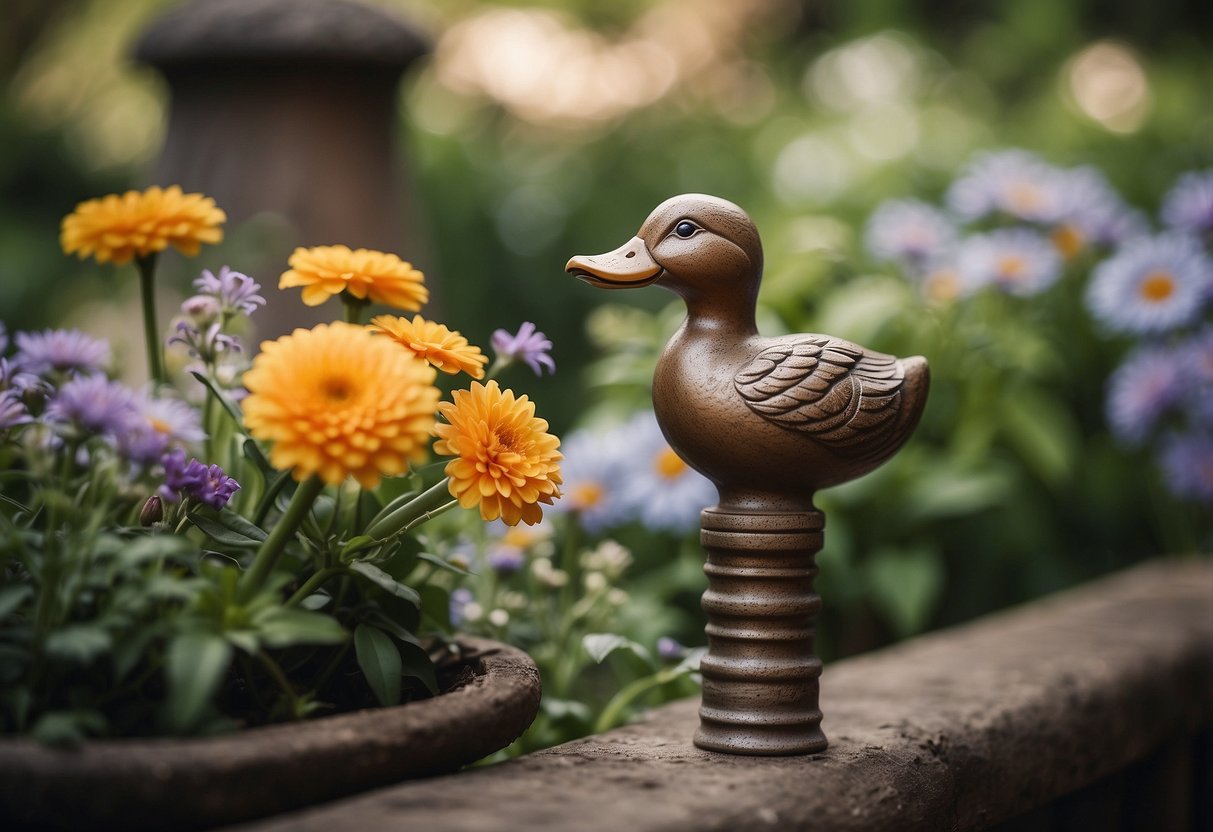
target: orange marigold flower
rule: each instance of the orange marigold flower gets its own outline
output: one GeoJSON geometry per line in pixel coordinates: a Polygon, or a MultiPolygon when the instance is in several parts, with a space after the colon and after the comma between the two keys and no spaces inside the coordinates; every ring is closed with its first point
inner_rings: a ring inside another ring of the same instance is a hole
{"type": "Polygon", "coordinates": [[[512,391],[502,391],[495,380],[486,385],[474,382],[469,390],[458,390],[453,393],[453,403],[440,403],[439,410],[448,423],[439,422],[433,430],[440,440],[433,445],[436,453],[455,457],[445,468],[451,493],[465,509],[478,505],[483,519],[493,520],[499,517],[509,526],[523,522],[531,526],[543,519],[539,503],[550,504],[560,496],[559,438],[547,432],[548,422],[536,417],[534,405],[525,395],[516,399],[512,391]]]}
{"type": "Polygon", "coordinates": [[[243,403],[245,426],[253,437],[272,443],[269,460],[277,468],[290,471],[299,482],[314,474],[333,485],[352,476],[367,489],[376,486],[382,477],[405,473],[410,461],[424,458],[440,392],[434,386],[435,370],[385,339],[373,337],[365,327],[337,321],[308,330],[296,329],[292,334],[261,345],[261,351],[242,378],[250,393],[243,403]]]}
{"type": "Polygon", "coordinates": [[[99,263],[110,261],[118,265],[162,251],[171,245],[187,256],[197,255],[203,243],[219,243],[224,236],[220,226],[226,219],[226,213],[217,207],[213,199],[198,193],[186,194],[176,185],[164,189],[154,186],[142,192],[131,190],[121,195],[113,194],[79,203],[74,212],[62,219],[60,241],[65,254],[76,254],[82,259],[93,255],[99,263]]]}
{"type": "Polygon", "coordinates": [[[405,318],[388,315],[380,315],[371,319],[371,332],[387,335],[416,356],[427,361],[443,372],[453,375],[463,370],[476,380],[485,375],[484,366],[488,360],[478,347],[469,344],[466,338],[456,331],[452,331],[442,324],[426,320],[419,315],[414,316],[411,322],[405,318]]]}
{"type": "Polygon", "coordinates": [[[367,249],[352,250],[343,245],[295,249],[288,262],[291,268],[280,276],[279,289],[303,287],[302,300],[307,306],[316,306],[344,291],[353,297],[411,311],[419,310],[428,299],[428,289],[424,286],[422,273],[396,255],[367,249]]]}

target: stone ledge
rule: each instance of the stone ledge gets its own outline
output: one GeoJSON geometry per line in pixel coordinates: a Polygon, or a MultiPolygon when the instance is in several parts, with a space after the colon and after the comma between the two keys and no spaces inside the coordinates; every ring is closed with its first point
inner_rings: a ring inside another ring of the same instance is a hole
{"type": "Polygon", "coordinates": [[[449,830],[735,830],[739,829],[896,830],[982,829],[1076,790],[1145,756],[1171,738],[1186,736],[1209,724],[1213,703],[1213,566],[1190,560],[1151,563],[1034,603],[829,666],[822,677],[823,727],[831,742],[828,751],[804,758],[742,758],[700,751],[689,743],[697,722],[695,699],[656,709],[642,722],[496,766],[429,780],[415,781],[243,828],[247,830],[356,830],[386,828],[449,830]]]}

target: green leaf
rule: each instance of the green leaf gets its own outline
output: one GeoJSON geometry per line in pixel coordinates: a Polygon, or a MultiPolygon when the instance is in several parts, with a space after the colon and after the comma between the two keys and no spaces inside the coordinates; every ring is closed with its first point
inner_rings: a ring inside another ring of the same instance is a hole
{"type": "Polygon", "coordinates": [[[112,636],[108,631],[98,626],[87,624],[77,624],[52,632],[46,640],[46,653],[61,660],[83,664],[87,664],[110,651],[113,645],[112,636]]]}
{"type": "Polygon", "coordinates": [[[378,629],[360,623],[354,631],[354,642],[357,661],[368,683],[381,705],[392,706],[400,703],[401,689],[402,663],[400,653],[390,636],[378,629]]]}
{"type": "Polygon", "coordinates": [[[446,571],[463,576],[472,576],[476,574],[453,564],[436,555],[426,552],[419,552],[417,557],[446,571]]]}
{"type": "Polygon", "coordinates": [[[366,622],[383,630],[399,640],[421,646],[420,641],[412,632],[400,623],[384,614],[381,610],[375,610],[366,615],[366,622]]]}
{"type": "Polygon", "coordinates": [[[945,577],[943,561],[938,551],[929,546],[903,549],[883,549],[873,553],[871,560],[865,566],[865,573],[875,602],[899,636],[913,635],[923,630],[942,592],[945,577]]]}
{"type": "Polygon", "coordinates": [[[52,711],[44,713],[33,726],[31,733],[35,739],[46,744],[61,747],[73,747],[79,745],[87,736],[104,734],[107,724],[105,718],[99,712],[91,710],[71,710],[67,711],[52,711]]]}
{"type": "Polygon", "coordinates": [[[421,606],[421,597],[416,590],[399,582],[389,574],[373,564],[363,561],[358,561],[350,564],[350,570],[394,596],[417,606],[421,606]]]}
{"type": "Polygon", "coordinates": [[[0,589],[0,621],[15,611],[29,598],[33,596],[33,588],[27,585],[15,585],[0,589]]]}
{"type": "Polygon", "coordinates": [[[544,697],[540,703],[541,710],[553,721],[571,719],[588,724],[592,718],[592,712],[586,703],[578,701],[544,697]]]}
{"type": "Polygon", "coordinates": [[[143,535],[131,541],[119,541],[114,552],[125,566],[135,568],[151,561],[194,554],[198,549],[189,539],[183,536],[168,534],[143,535]]]}
{"type": "Polygon", "coordinates": [[[198,512],[187,512],[188,519],[198,528],[217,542],[233,546],[257,546],[269,536],[266,532],[232,511],[225,509],[217,515],[209,515],[198,512]]]}
{"type": "Polygon", "coordinates": [[[349,540],[343,545],[339,556],[344,560],[350,556],[363,551],[374,546],[379,542],[367,535],[359,535],[349,540]]]}
{"type": "Polygon", "coordinates": [[[409,642],[405,642],[398,645],[402,662],[402,671],[403,675],[418,679],[432,695],[437,695],[439,691],[434,666],[427,652],[418,645],[409,642]]]}
{"type": "Polygon", "coordinates": [[[272,474],[275,470],[266,457],[257,442],[251,438],[246,437],[242,446],[242,450],[246,458],[253,462],[265,478],[272,474]]]}
{"type": "Polygon", "coordinates": [[[1081,432],[1072,414],[1053,397],[1032,388],[1018,388],[1001,397],[999,411],[1002,424],[1008,439],[1033,473],[1050,486],[1057,487],[1063,484],[1074,469],[1076,457],[1081,448],[1081,432]]]}
{"type": "Polygon", "coordinates": [[[651,658],[647,648],[621,635],[606,633],[598,633],[585,635],[582,640],[582,645],[586,652],[595,663],[601,663],[612,653],[618,650],[627,650],[647,661],[651,658]]]}
{"type": "Polygon", "coordinates": [[[420,590],[422,601],[420,608],[421,617],[447,632],[451,631],[450,614],[450,591],[436,584],[424,584],[420,590]]]}
{"type": "Polygon", "coordinates": [[[188,632],[174,638],[169,644],[165,666],[168,694],[164,704],[166,722],[175,731],[186,732],[196,725],[203,715],[227,673],[232,657],[232,647],[221,635],[203,632],[188,632]]]}
{"type": "Polygon", "coordinates": [[[346,638],[346,632],[336,620],[327,614],[283,607],[274,607],[255,617],[253,621],[262,642],[266,647],[279,648],[302,644],[328,644],[339,643],[346,638]]]}
{"type": "Polygon", "coordinates": [[[906,509],[911,518],[922,520],[965,516],[1005,504],[1014,492],[1015,478],[1004,468],[992,464],[980,470],[959,470],[952,465],[922,472],[914,486],[905,497],[906,509]]]}

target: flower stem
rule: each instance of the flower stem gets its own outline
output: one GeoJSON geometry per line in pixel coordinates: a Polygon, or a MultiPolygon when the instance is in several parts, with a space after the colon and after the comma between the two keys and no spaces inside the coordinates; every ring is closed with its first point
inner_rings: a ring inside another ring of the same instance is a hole
{"type": "Polygon", "coordinates": [[[140,276],[141,297],[149,376],[155,385],[163,384],[165,380],[159,330],[156,318],[154,273],[157,254],[151,254],[145,257],[136,258],[135,262],[140,276]]]}
{"type": "Polygon", "coordinates": [[[373,521],[365,533],[376,540],[386,540],[416,525],[417,521],[431,517],[447,510],[458,503],[451,497],[448,485],[450,479],[445,477],[439,482],[404,505],[388,514],[373,521]]]}
{"type": "Polygon", "coordinates": [[[327,567],[319,570],[310,577],[286,602],[285,606],[290,607],[296,606],[326,582],[330,578],[342,574],[346,571],[344,567],[327,567]]]}
{"type": "Polygon", "coordinates": [[[349,323],[357,324],[361,323],[361,313],[364,307],[368,305],[368,301],[355,299],[347,295],[343,295],[345,321],[349,323]]]}
{"type": "Polygon", "coordinates": [[[247,602],[261,590],[277,562],[288,541],[293,537],[316,498],[323,491],[324,481],[314,476],[299,484],[286,510],[256,553],[252,566],[239,580],[237,596],[239,601],[247,602]]]}

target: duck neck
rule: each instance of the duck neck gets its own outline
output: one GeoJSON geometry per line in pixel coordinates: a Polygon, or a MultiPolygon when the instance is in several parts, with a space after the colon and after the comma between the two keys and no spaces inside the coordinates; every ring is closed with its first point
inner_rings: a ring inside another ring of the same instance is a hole
{"type": "Polygon", "coordinates": [[[756,298],[750,293],[725,294],[719,293],[707,294],[695,292],[679,292],[686,304],[688,313],[683,329],[689,334],[700,334],[733,338],[745,338],[757,335],[757,327],[755,318],[756,298]]]}

